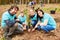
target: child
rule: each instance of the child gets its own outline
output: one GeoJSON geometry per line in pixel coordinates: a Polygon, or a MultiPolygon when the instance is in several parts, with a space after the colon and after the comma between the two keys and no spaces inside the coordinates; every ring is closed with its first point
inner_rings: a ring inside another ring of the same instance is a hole
{"type": "Polygon", "coordinates": [[[23,29],[26,30],[26,25],[27,27],[26,22],[26,14],[25,16],[22,10],[20,14],[18,17],[19,21],[20,19],[20,24],[24,25],[23,26],[23,29]]]}

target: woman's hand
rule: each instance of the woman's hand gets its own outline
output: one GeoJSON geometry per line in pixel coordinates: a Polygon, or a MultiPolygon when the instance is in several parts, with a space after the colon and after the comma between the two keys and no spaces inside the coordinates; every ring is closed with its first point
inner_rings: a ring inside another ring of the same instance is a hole
{"type": "Polygon", "coordinates": [[[33,33],[35,30],[35,28],[33,28],[32,31],[33,33]]]}

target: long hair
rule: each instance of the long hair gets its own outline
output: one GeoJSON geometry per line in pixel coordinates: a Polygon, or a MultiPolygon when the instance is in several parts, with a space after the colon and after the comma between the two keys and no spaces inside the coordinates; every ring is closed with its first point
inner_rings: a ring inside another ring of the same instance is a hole
{"type": "Polygon", "coordinates": [[[43,17],[41,17],[38,15],[38,11],[41,11],[43,15],[44,15],[44,14],[43,10],[42,10],[38,8],[38,9],[35,10],[35,11],[37,14],[37,22],[39,18],[40,20],[40,22],[43,17]]]}

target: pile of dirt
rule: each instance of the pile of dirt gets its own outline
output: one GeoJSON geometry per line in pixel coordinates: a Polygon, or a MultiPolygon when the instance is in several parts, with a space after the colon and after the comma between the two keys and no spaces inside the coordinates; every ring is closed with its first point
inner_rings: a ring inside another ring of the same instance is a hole
{"type": "Polygon", "coordinates": [[[60,40],[60,26],[59,28],[60,24],[59,26],[60,23],[57,23],[57,29],[51,32],[47,33],[46,33],[42,31],[37,31],[37,30],[34,32],[29,32],[31,33],[25,32],[24,33],[23,35],[19,34],[20,35],[16,35],[11,39],[14,40],[60,40]]]}

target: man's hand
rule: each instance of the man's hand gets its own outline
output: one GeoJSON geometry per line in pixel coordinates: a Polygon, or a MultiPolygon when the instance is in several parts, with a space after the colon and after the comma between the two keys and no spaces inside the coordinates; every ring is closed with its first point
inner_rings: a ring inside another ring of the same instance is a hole
{"type": "Polygon", "coordinates": [[[18,22],[21,20],[17,19],[15,20],[18,22]]]}
{"type": "Polygon", "coordinates": [[[21,24],[24,26],[26,26],[26,24],[24,23],[21,24]]]}

